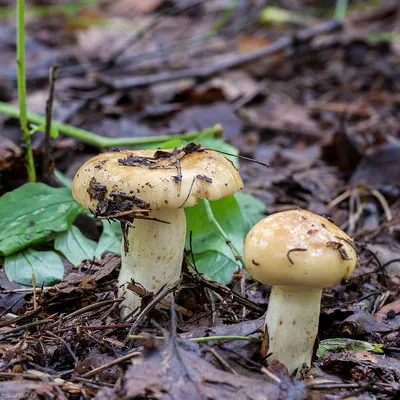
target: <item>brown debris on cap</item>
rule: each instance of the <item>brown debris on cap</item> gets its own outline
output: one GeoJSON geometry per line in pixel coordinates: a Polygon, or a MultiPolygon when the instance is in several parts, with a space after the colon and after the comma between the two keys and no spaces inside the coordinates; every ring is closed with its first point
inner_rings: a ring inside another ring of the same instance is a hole
{"type": "Polygon", "coordinates": [[[96,215],[105,216],[135,208],[152,209],[190,207],[196,205],[199,199],[217,200],[225,196],[229,196],[242,189],[243,182],[237,170],[230,161],[216,151],[197,148],[189,153],[186,147],[182,149],[166,150],[127,150],[116,152],[103,153],[87,161],[79,170],[74,179],[72,190],[75,200],[96,215]]]}
{"type": "Polygon", "coordinates": [[[344,279],[351,275],[358,261],[357,254],[352,240],[339,228],[323,217],[304,210],[291,210],[273,214],[259,221],[250,231],[245,242],[244,256],[247,267],[251,275],[260,282],[272,285],[283,285],[322,288],[338,284],[344,279]]]}

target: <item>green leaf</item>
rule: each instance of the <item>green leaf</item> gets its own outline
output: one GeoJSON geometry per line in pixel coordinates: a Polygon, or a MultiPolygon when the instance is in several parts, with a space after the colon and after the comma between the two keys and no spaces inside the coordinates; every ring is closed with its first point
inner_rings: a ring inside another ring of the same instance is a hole
{"type": "Polygon", "coordinates": [[[265,210],[265,206],[263,202],[259,200],[255,197],[248,193],[238,192],[234,195],[237,201],[245,223],[246,233],[259,221],[263,218],[263,211],[265,210]]]}
{"type": "Polygon", "coordinates": [[[382,349],[383,344],[372,344],[368,342],[359,340],[355,340],[346,338],[335,338],[321,341],[318,348],[317,352],[317,356],[319,357],[326,354],[333,353],[344,352],[348,351],[357,352],[363,350],[369,351],[380,354],[384,353],[382,349]]]}
{"type": "Polygon", "coordinates": [[[103,231],[98,243],[95,253],[96,258],[100,259],[102,255],[105,251],[113,252],[114,253],[121,254],[122,232],[120,223],[116,222],[102,221],[103,227],[103,231]]]}
{"type": "Polygon", "coordinates": [[[0,198],[0,255],[9,255],[18,251],[35,243],[41,242],[48,238],[55,232],[60,232],[68,229],[80,211],[80,206],[75,202],[69,189],[65,188],[53,188],[41,183],[27,183],[19,188],[6,194],[0,198]]]}
{"type": "Polygon", "coordinates": [[[226,284],[231,282],[234,272],[238,270],[239,266],[238,262],[231,256],[227,256],[219,251],[209,251],[197,254],[196,252],[194,255],[194,259],[197,269],[202,273],[210,279],[216,281],[226,284]]]}
{"type": "Polygon", "coordinates": [[[226,238],[230,241],[239,254],[243,255],[243,242],[246,234],[245,225],[237,200],[233,195],[214,202],[209,202],[213,218],[211,218],[207,210],[205,201],[201,199],[196,206],[185,209],[187,221],[187,233],[186,248],[190,250],[189,236],[192,231],[192,245],[195,261],[200,272],[213,277],[214,280],[224,283],[230,283],[233,271],[237,270],[240,266],[233,253],[231,248],[226,242],[226,238]],[[223,232],[219,229],[218,224],[223,232]]]}
{"type": "Polygon", "coordinates": [[[90,240],[84,236],[80,230],[76,226],[72,226],[66,231],[62,232],[57,235],[54,244],[55,249],[62,253],[75,267],[79,265],[85,260],[89,260],[94,258],[97,245],[94,241],[90,240]]]}
{"type": "Polygon", "coordinates": [[[5,258],[4,268],[8,279],[15,282],[25,285],[32,285],[32,274],[34,274],[37,287],[43,285],[48,286],[63,280],[64,268],[61,258],[57,253],[50,251],[38,251],[31,249],[27,249],[5,258]]]}

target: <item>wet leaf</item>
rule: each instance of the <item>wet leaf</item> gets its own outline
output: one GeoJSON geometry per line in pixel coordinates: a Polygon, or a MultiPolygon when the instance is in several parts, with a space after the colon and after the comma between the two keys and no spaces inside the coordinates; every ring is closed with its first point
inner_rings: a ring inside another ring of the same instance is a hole
{"type": "Polygon", "coordinates": [[[115,222],[103,221],[102,223],[103,227],[103,231],[100,237],[95,253],[95,258],[101,258],[102,254],[107,251],[114,253],[121,254],[122,233],[121,226],[120,222],[115,222]]]}
{"type": "MultiPolygon", "coordinates": [[[[154,350],[143,358],[133,358],[133,364],[127,371],[123,385],[118,394],[118,398],[131,399],[143,398],[172,399],[191,399],[195,400],[208,399],[228,400],[233,398],[242,399],[267,399],[272,400],[281,398],[284,392],[284,398],[301,400],[306,398],[309,394],[302,383],[282,376],[280,385],[269,380],[252,378],[239,375],[234,375],[216,368],[211,364],[200,357],[201,353],[198,345],[184,343],[170,338],[167,343],[160,351],[154,350]]],[[[98,396],[99,399],[117,399],[116,393],[109,391],[98,396]]]]}
{"type": "Polygon", "coordinates": [[[189,236],[192,231],[192,247],[197,268],[211,279],[224,283],[230,282],[234,272],[241,266],[235,258],[231,248],[228,244],[220,230],[220,227],[239,254],[243,254],[243,243],[246,232],[245,223],[238,202],[234,196],[230,196],[217,201],[207,202],[201,199],[196,207],[185,208],[187,223],[187,239],[186,248],[190,250],[189,236]]]}
{"type": "Polygon", "coordinates": [[[85,260],[90,260],[94,258],[97,245],[94,241],[90,240],[84,236],[80,230],[76,226],[72,226],[66,231],[62,232],[57,235],[54,244],[55,249],[61,252],[74,266],[78,266],[85,260]]]}
{"type": "Polygon", "coordinates": [[[60,257],[57,253],[50,251],[39,251],[31,249],[26,249],[5,258],[4,268],[8,279],[15,282],[26,285],[32,285],[32,275],[36,276],[35,277],[37,287],[43,285],[47,286],[63,280],[64,267],[60,257]]]}
{"type": "Polygon", "coordinates": [[[346,338],[335,338],[333,339],[327,339],[320,342],[317,352],[317,356],[319,357],[326,354],[333,353],[338,353],[348,351],[356,352],[363,351],[370,351],[374,353],[381,354],[385,353],[382,351],[383,344],[372,344],[368,342],[359,340],[355,340],[346,338]]]}
{"type": "Polygon", "coordinates": [[[246,231],[249,231],[257,222],[263,218],[263,211],[265,210],[265,206],[263,202],[259,200],[255,197],[248,193],[243,192],[239,192],[234,195],[239,205],[240,209],[245,221],[245,225],[246,231]]]}
{"type": "Polygon", "coordinates": [[[36,243],[41,242],[48,238],[55,232],[60,232],[68,229],[71,224],[80,211],[80,206],[73,200],[70,189],[64,188],[53,188],[41,183],[28,183],[13,191],[6,194],[0,198],[0,255],[9,255],[30,245],[36,243]]]}

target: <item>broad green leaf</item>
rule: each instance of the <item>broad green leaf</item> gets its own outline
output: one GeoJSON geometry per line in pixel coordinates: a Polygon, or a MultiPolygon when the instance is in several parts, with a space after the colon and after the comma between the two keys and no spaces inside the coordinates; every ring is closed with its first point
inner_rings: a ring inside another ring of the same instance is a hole
{"type": "Polygon", "coordinates": [[[187,221],[187,233],[186,248],[190,249],[189,236],[192,231],[192,247],[195,258],[196,264],[200,272],[208,275],[212,272],[210,268],[218,272],[213,273],[213,279],[226,284],[232,280],[232,272],[241,266],[235,258],[231,248],[227,243],[217,224],[221,227],[227,238],[238,252],[241,256],[243,253],[243,242],[246,234],[245,225],[238,203],[234,196],[230,196],[214,202],[209,202],[213,216],[216,221],[209,218],[204,200],[200,200],[196,206],[185,209],[187,221]],[[203,253],[207,253],[199,257],[199,261],[197,256],[203,253]],[[228,264],[227,259],[232,262],[228,264]]]}
{"type": "Polygon", "coordinates": [[[357,352],[363,350],[369,351],[380,354],[384,353],[382,349],[383,344],[372,344],[368,342],[359,340],[355,340],[346,338],[335,338],[321,341],[317,350],[317,356],[319,357],[323,355],[331,353],[344,352],[348,351],[357,352]]]}
{"type": "Polygon", "coordinates": [[[263,218],[263,211],[265,210],[265,206],[263,202],[259,200],[255,197],[248,193],[238,192],[234,195],[237,201],[244,219],[245,223],[246,233],[259,221],[263,218]]]}
{"type": "Polygon", "coordinates": [[[207,251],[202,253],[197,254],[196,252],[194,255],[194,261],[198,270],[209,278],[209,279],[223,283],[229,283],[232,279],[234,272],[238,270],[239,266],[237,261],[231,256],[227,256],[222,253],[218,251],[207,251]]]}
{"type": "Polygon", "coordinates": [[[60,233],[56,236],[54,244],[55,249],[62,253],[74,266],[78,266],[85,260],[89,260],[94,258],[97,245],[95,242],[85,237],[79,229],[75,226],[71,226],[68,230],[60,233]]]}
{"type": "Polygon", "coordinates": [[[0,255],[9,255],[18,251],[35,243],[41,242],[51,236],[53,232],[60,232],[68,229],[80,211],[80,206],[73,200],[70,189],[64,188],[53,188],[41,183],[27,183],[19,188],[6,194],[0,198],[0,255]]]}
{"type": "Polygon", "coordinates": [[[105,251],[113,252],[114,253],[121,254],[122,232],[120,223],[116,222],[102,221],[103,227],[103,231],[100,237],[95,253],[96,258],[100,259],[102,255],[105,251]]]}
{"type": "Polygon", "coordinates": [[[31,249],[26,249],[5,258],[4,268],[8,279],[15,282],[25,285],[32,285],[32,274],[34,274],[37,287],[38,286],[44,285],[46,286],[51,285],[60,281],[63,279],[64,271],[64,267],[61,258],[57,253],[50,251],[38,251],[31,249]]]}

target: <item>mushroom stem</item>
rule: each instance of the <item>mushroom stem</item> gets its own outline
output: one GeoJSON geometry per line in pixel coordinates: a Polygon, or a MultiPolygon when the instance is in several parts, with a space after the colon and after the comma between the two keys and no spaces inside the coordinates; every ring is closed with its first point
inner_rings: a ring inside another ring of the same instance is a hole
{"type": "MultiPolygon", "coordinates": [[[[135,228],[128,228],[127,237],[127,250],[123,244],[122,249],[122,264],[119,279],[120,296],[126,289],[126,284],[133,280],[142,285],[148,292],[156,292],[162,287],[172,283],[179,279],[181,270],[185,243],[186,227],[186,220],[183,207],[182,209],[164,209],[152,211],[149,217],[168,222],[168,224],[157,221],[140,219],[134,221],[135,228]]],[[[134,309],[140,306],[141,298],[129,290],[125,294],[125,299],[123,303],[122,316],[126,316],[134,309]]]]}
{"type": "Polygon", "coordinates": [[[266,338],[269,338],[268,352],[273,354],[268,360],[278,360],[286,366],[290,374],[295,370],[301,368],[304,362],[309,367],[311,364],[315,342],[318,330],[322,290],[317,288],[285,286],[274,286],[272,289],[266,317],[266,338]]]}

